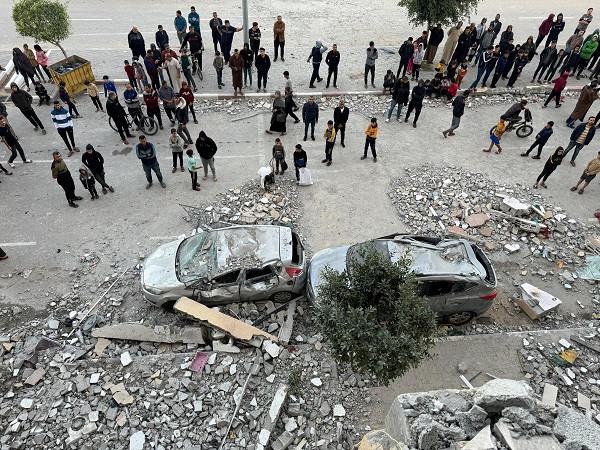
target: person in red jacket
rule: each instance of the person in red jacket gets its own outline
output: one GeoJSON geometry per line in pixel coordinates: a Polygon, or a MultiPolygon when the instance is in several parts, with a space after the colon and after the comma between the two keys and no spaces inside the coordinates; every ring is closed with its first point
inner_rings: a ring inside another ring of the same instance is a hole
{"type": "Polygon", "coordinates": [[[569,76],[569,72],[564,72],[561,76],[553,80],[554,86],[552,91],[542,107],[542,108],[546,108],[550,101],[554,98],[556,103],[556,108],[559,108],[561,106],[560,101],[561,93],[566,86],[569,76]]]}
{"type": "Polygon", "coordinates": [[[147,107],[147,117],[154,117],[158,123],[161,130],[163,129],[162,119],[159,104],[159,96],[156,90],[152,88],[149,84],[144,87],[143,100],[147,107]]]}
{"type": "Polygon", "coordinates": [[[193,105],[194,101],[194,95],[192,89],[188,85],[186,81],[182,82],[182,87],[179,92],[184,99],[192,115],[195,124],[199,124],[198,123],[193,105]]]}

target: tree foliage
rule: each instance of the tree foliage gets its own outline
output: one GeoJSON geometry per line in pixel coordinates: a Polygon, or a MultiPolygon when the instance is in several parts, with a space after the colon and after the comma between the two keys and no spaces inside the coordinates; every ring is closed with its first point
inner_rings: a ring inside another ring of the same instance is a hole
{"type": "Polygon", "coordinates": [[[419,365],[421,361],[431,356],[429,352],[438,334],[435,314],[418,294],[415,276],[410,271],[410,259],[405,255],[393,264],[385,254],[379,253],[373,243],[363,244],[355,257],[349,256],[346,270],[340,273],[327,267],[321,274],[324,282],[319,288],[320,305],[317,311],[317,317],[324,334],[331,343],[333,355],[338,362],[350,365],[353,370],[373,375],[385,385],[419,365]]]}
{"type": "Polygon", "coordinates": [[[51,0],[19,0],[13,5],[12,18],[15,23],[17,32],[22,36],[31,37],[38,42],[44,41],[58,46],[66,58],[67,55],[60,43],[70,36],[71,32],[71,25],[66,4],[51,0]]]}
{"type": "Polygon", "coordinates": [[[470,14],[471,10],[475,9],[480,0],[399,0],[399,6],[405,7],[408,12],[409,22],[415,26],[426,25],[431,25],[439,23],[446,25],[452,23],[454,23],[470,14]]]}

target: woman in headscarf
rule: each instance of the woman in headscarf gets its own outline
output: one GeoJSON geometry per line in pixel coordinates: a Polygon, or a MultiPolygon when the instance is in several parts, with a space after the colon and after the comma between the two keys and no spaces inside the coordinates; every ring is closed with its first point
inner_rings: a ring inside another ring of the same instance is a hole
{"type": "Polygon", "coordinates": [[[273,102],[271,124],[269,130],[265,131],[270,134],[274,132],[280,132],[282,136],[286,134],[286,123],[285,102],[281,97],[280,91],[275,91],[274,96],[275,97],[273,102]]]}
{"type": "Polygon", "coordinates": [[[25,81],[27,91],[30,91],[29,82],[29,78],[33,84],[34,82],[34,70],[28,58],[20,49],[15,47],[13,50],[13,60],[14,66],[16,73],[22,75],[25,81]]]}
{"type": "Polygon", "coordinates": [[[48,60],[48,56],[47,56],[45,51],[42,49],[40,45],[36,44],[35,43],[34,48],[37,62],[38,62],[41,67],[48,77],[48,82],[53,83],[52,77],[47,67],[48,60]]]}
{"type": "Polygon", "coordinates": [[[534,184],[533,188],[538,188],[538,184],[541,184],[542,187],[547,188],[545,182],[547,179],[562,162],[564,150],[560,145],[555,151],[549,158],[546,163],[542,171],[537,178],[534,184]]]}

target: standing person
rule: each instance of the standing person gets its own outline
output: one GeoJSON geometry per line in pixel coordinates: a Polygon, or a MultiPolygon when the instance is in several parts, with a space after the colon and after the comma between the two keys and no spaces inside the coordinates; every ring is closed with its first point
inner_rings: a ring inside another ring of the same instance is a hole
{"type": "Polygon", "coordinates": [[[111,81],[107,75],[103,75],[103,82],[104,92],[105,98],[108,98],[108,94],[113,91],[116,95],[118,93],[117,92],[115,84],[111,81]]]}
{"type": "Polygon", "coordinates": [[[234,33],[238,32],[243,30],[243,27],[235,27],[231,26],[229,20],[225,20],[224,25],[220,26],[218,29],[221,36],[220,42],[221,50],[226,64],[229,62],[234,33]]]}
{"type": "Polygon", "coordinates": [[[81,165],[79,169],[79,178],[83,186],[90,192],[92,201],[99,198],[95,185],[95,179],[93,175],[89,169],[85,165],[81,165]]]}
{"type": "Polygon", "coordinates": [[[532,36],[529,36],[524,44],[521,45],[521,50],[524,51],[528,59],[528,62],[532,60],[535,53],[536,46],[532,36]]]}
{"type": "Polygon", "coordinates": [[[320,41],[316,41],[315,45],[312,49],[307,61],[308,62],[312,61],[313,71],[310,79],[309,88],[313,88],[317,87],[314,84],[315,80],[319,82],[323,81],[319,74],[320,64],[322,60],[322,55],[328,48],[320,41]]]}
{"type": "Polygon", "coordinates": [[[135,76],[135,72],[133,67],[129,62],[128,60],[124,60],[124,70],[127,76],[130,83],[135,86],[137,83],[135,76]]]}
{"type": "Polygon", "coordinates": [[[576,33],[580,31],[581,31],[585,32],[588,26],[591,22],[593,18],[593,8],[588,8],[587,12],[581,16],[576,27],[575,32],[576,33]]]}
{"type": "Polygon", "coordinates": [[[217,12],[213,12],[211,20],[209,22],[209,26],[211,30],[211,34],[215,53],[217,50],[217,44],[221,45],[220,44],[220,36],[219,29],[223,24],[222,20],[218,16],[217,12]]]}
{"type": "Polygon", "coordinates": [[[33,68],[36,75],[40,81],[46,82],[39,64],[33,50],[29,49],[28,44],[23,44],[23,52],[28,59],[30,63],[33,68]]]}
{"type": "Polygon", "coordinates": [[[461,95],[456,96],[452,103],[453,109],[453,114],[452,123],[451,127],[443,132],[444,138],[455,135],[454,131],[460,126],[460,120],[464,113],[465,103],[469,96],[469,91],[465,90],[461,95]]]}
{"type": "Polygon", "coordinates": [[[222,76],[224,64],[224,60],[219,51],[217,51],[213,60],[213,67],[215,68],[216,72],[218,88],[221,89],[225,85],[222,81],[222,76]]]}
{"type": "Polygon", "coordinates": [[[136,137],[130,133],[125,111],[114,92],[110,92],[109,97],[106,103],[106,109],[108,116],[112,118],[122,141],[126,145],[130,144],[126,137],[136,137]]]}
{"type": "Polygon", "coordinates": [[[540,55],[540,60],[538,66],[535,71],[531,82],[534,83],[537,75],[537,82],[540,83],[545,71],[553,64],[557,57],[556,43],[557,42],[553,41],[550,46],[545,47],[542,51],[540,55]]]}
{"type": "Polygon", "coordinates": [[[453,54],[458,41],[459,37],[462,33],[462,28],[463,22],[459,21],[456,26],[453,27],[448,30],[447,35],[448,36],[443,52],[441,59],[449,63],[453,54]]]}
{"type": "Polygon", "coordinates": [[[131,83],[126,84],[126,89],[123,93],[124,101],[128,109],[128,114],[132,117],[137,128],[138,131],[142,125],[143,116],[140,102],[138,93],[133,87],[131,83]]]}
{"type": "Polygon", "coordinates": [[[188,170],[191,176],[192,185],[192,189],[196,191],[200,191],[200,186],[198,182],[198,177],[197,170],[203,167],[199,165],[198,167],[195,159],[193,155],[193,150],[189,149],[186,152],[187,158],[188,170]]]}
{"type": "Polygon", "coordinates": [[[345,103],[344,99],[340,99],[339,104],[334,110],[334,126],[336,134],[336,139],[339,134],[341,141],[341,146],[345,148],[345,141],[344,143],[345,136],[346,124],[348,120],[349,116],[349,111],[347,107],[345,107],[345,103]]]}
{"type": "Polygon", "coordinates": [[[490,138],[491,142],[489,148],[483,150],[483,152],[490,152],[495,144],[497,148],[496,154],[501,154],[502,150],[500,143],[501,138],[505,131],[507,126],[505,122],[504,116],[501,116],[499,121],[496,126],[490,134],[490,138]]]}
{"type": "Polygon", "coordinates": [[[58,184],[62,187],[70,207],[76,208],[79,206],[73,201],[82,200],[82,197],[75,195],[75,185],[72,176],[65,163],[60,152],[58,151],[53,151],[53,160],[51,167],[52,178],[57,180],[58,184]]]}
{"type": "Polygon", "coordinates": [[[469,49],[472,45],[471,39],[472,39],[471,31],[472,31],[471,27],[466,27],[462,34],[459,35],[456,47],[450,61],[462,61],[467,55],[469,49]]]}
{"type": "Polygon", "coordinates": [[[500,45],[504,44],[514,39],[513,25],[508,25],[506,29],[506,30],[501,33],[500,41],[500,45]]]}
{"type": "Polygon", "coordinates": [[[574,75],[574,71],[579,62],[580,58],[580,47],[578,44],[572,51],[567,54],[564,65],[561,69],[561,72],[569,72],[571,77],[574,75]]]}
{"type": "Polygon", "coordinates": [[[470,87],[470,89],[475,89],[477,86],[481,78],[486,71],[486,69],[492,58],[493,50],[493,46],[488,46],[482,56],[478,62],[478,70],[476,79],[473,82],[470,87]]]}
{"type": "Polygon", "coordinates": [[[521,49],[517,60],[515,60],[513,72],[512,73],[507,84],[507,87],[512,87],[522,72],[522,71],[529,61],[527,54],[529,53],[521,49]]]}
{"type": "Polygon", "coordinates": [[[207,136],[204,131],[200,131],[198,138],[195,144],[197,150],[201,158],[201,161],[204,168],[204,173],[203,180],[206,180],[208,177],[208,168],[210,167],[213,177],[213,181],[217,181],[216,173],[214,163],[214,157],[217,151],[217,146],[213,139],[207,136]]]}
{"type": "Polygon", "coordinates": [[[33,99],[31,95],[23,90],[20,89],[16,83],[12,82],[10,85],[11,91],[10,98],[13,103],[29,121],[34,127],[34,132],[41,128],[42,134],[46,135],[46,131],[41,121],[35,112],[32,106],[33,99]]]}
{"type": "Polygon", "coordinates": [[[489,27],[488,28],[487,22],[487,18],[484,17],[479,24],[475,27],[474,37],[478,46],[481,44],[481,40],[484,34],[489,27]]]}
{"type": "Polygon", "coordinates": [[[334,128],[334,122],[330,119],[327,124],[327,127],[324,133],[325,144],[325,159],[322,160],[322,163],[328,163],[325,165],[330,166],[332,163],[332,153],[335,143],[336,136],[336,132],[334,128]]]}
{"type": "Polygon", "coordinates": [[[425,94],[425,89],[423,80],[422,79],[418,81],[417,86],[413,87],[411,97],[405,117],[404,122],[407,123],[413,110],[415,111],[415,116],[413,122],[413,128],[415,128],[421,112],[423,101],[425,94]]]}
{"type": "Polygon", "coordinates": [[[132,57],[134,60],[139,58],[143,58],[146,53],[145,43],[142,35],[138,30],[137,26],[133,26],[132,30],[128,34],[128,45],[132,52],[132,57]]]}
{"type": "MultiPolygon", "coordinates": [[[[11,155],[8,160],[8,163],[11,168],[15,168],[15,164],[13,162],[16,158],[18,153],[24,163],[32,163],[32,161],[27,159],[15,133],[11,126],[9,125],[5,116],[0,115],[0,139],[6,146],[11,153],[11,155]]],[[[1,169],[6,172],[8,172],[3,168],[1,169]]]]}
{"type": "Polygon", "coordinates": [[[244,43],[244,47],[240,53],[243,60],[243,71],[244,87],[248,87],[247,81],[250,80],[250,88],[252,88],[252,64],[254,60],[254,52],[250,48],[248,43],[244,43]]]}
{"type": "Polygon", "coordinates": [[[303,105],[302,114],[302,119],[305,125],[304,141],[308,140],[307,139],[308,129],[310,124],[311,130],[311,138],[314,142],[315,139],[314,132],[316,122],[318,124],[319,109],[318,104],[314,101],[314,97],[310,96],[308,101],[303,105]]]}
{"type": "Polygon", "coordinates": [[[43,70],[46,74],[50,83],[53,83],[52,77],[47,67],[48,60],[48,56],[47,56],[45,51],[43,50],[39,44],[35,44],[34,47],[36,58],[37,61],[43,70]]]}
{"type": "Polygon", "coordinates": [[[257,92],[259,92],[261,88],[261,81],[263,88],[263,92],[266,92],[266,88],[267,82],[268,72],[270,68],[271,64],[269,56],[265,54],[265,49],[261,47],[260,52],[258,56],[255,61],[255,66],[257,70],[257,80],[258,85],[257,92]]]}
{"type": "Polygon", "coordinates": [[[197,33],[200,33],[200,17],[198,13],[196,11],[195,6],[191,6],[190,8],[190,12],[188,15],[188,22],[189,26],[192,26],[197,33]]]}
{"type": "Polygon", "coordinates": [[[253,22],[252,26],[249,31],[250,48],[252,51],[255,59],[257,57],[260,49],[261,33],[258,22],[253,22]]]}
{"type": "Polygon", "coordinates": [[[547,179],[562,162],[563,156],[564,158],[563,151],[564,153],[563,147],[559,146],[551,156],[547,160],[542,171],[537,178],[535,183],[533,187],[537,189],[539,183],[541,182],[542,187],[547,188],[545,182],[547,179]]]}
{"type": "Polygon", "coordinates": [[[300,178],[300,169],[306,168],[307,164],[307,154],[302,148],[301,144],[296,144],[293,156],[295,171],[296,176],[298,185],[300,178]]]}
{"type": "Polygon", "coordinates": [[[578,194],[582,195],[589,184],[596,176],[600,171],[600,152],[598,152],[598,155],[588,163],[576,185],[569,190],[576,191],[580,184],[584,181],[584,184],[580,190],[579,188],[578,194]]]}
{"type": "Polygon", "coordinates": [[[579,50],[580,49],[583,42],[584,37],[583,36],[584,32],[583,31],[579,31],[568,39],[565,45],[565,51],[570,54],[577,46],[579,50]]]}
{"type": "Polygon", "coordinates": [[[160,79],[160,83],[157,88],[158,89],[164,80],[163,69],[162,67],[163,59],[162,53],[153,42],[150,46],[150,51],[152,59],[157,71],[158,78],[160,79]]]}
{"type": "Polygon", "coordinates": [[[149,84],[144,87],[143,99],[145,104],[146,104],[148,117],[153,117],[157,121],[160,130],[163,130],[162,116],[160,111],[159,102],[160,98],[156,90],[152,88],[149,84]]]}
{"type": "Polygon", "coordinates": [[[178,39],[180,44],[182,44],[182,43],[187,31],[187,24],[186,19],[182,16],[182,12],[179,10],[176,11],[176,16],[174,20],[174,24],[178,39]]]}
{"type": "Polygon", "coordinates": [[[234,95],[237,95],[238,88],[241,95],[242,92],[243,82],[242,74],[244,67],[244,60],[240,54],[238,49],[234,49],[234,53],[229,62],[229,66],[232,72],[232,84],[234,88],[234,95]]]}
{"type": "Polygon", "coordinates": [[[176,109],[175,100],[175,92],[173,88],[168,85],[167,81],[164,81],[161,87],[158,91],[159,98],[163,103],[163,107],[167,116],[171,122],[171,126],[174,126],[175,122],[174,114],[176,109]]]}
{"type": "Polygon", "coordinates": [[[377,119],[373,117],[365,132],[366,138],[364,149],[364,154],[361,158],[361,160],[367,159],[367,152],[369,147],[371,148],[371,152],[373,157],[373,162],[377,162],[376,146],[375,145],[378,132],[377,119]]]}
{"type": "Polygon", "coordinates": [[[574,129],[574,122],[577,120],[583,121],[583,120],[594,101],[598,99],[598,83],[594,80],[588,85],[583,87],[577,102],[573,111],[566,121],[567,126],[574,129]]]}
{"type": "Polygon", "coordinates": [[[185,142],[183,148],[186,149],[188,145],[193,144],[191,136],[187,127],[189,120],[188,106],[185,100],[179,92],[174,94],[176,109],[176,116],[178,123],[177,132],[185,142]]]}
{"type": "Polygon", "coordinates": [[[580,54],[580,58],[576,68],[573,72],[577,71],[576,75],[576,79],[579,80],[582,72],[587,66],[592,56],[598,47],[598,35],[594,34],[592,38],[584,44],[581,50],[580,54]]]}
{"type": "MultiPolygon", "coordinates": [[[[548,36],[554,24],[554,20],[555,14],[549,14],[548,18],[543,21],[540,26],[538,30],[538,36],[535,42],[535,48],[532,53],[535,53],[537,49],[546,36],[548,36]]],[[[529,54],[530,60],[533,59],[534,54],[533,54],[529,54]]]]}
{"type": "Polygon", "coordinates": [[[431,29],[430,34],[429,42],[427,46],[425,56],[425,60],[430,64],[432,64],[436,54],[439,45],[443,40],[444,34],[441,23],[438,23],[435,27],[431,29]]]}
{"type": "Polygon", "coordinates": [[[285,170],[283,169],[285,160],[285,150],[280,138],[276,138],[272,150],[272,156],[275,161],[275,174],[279,175],[281,167],[281,175],[283,175],[285,170]]]}
{"type": "Polygon", "coordinates": [[[396,76],[397,80],[401,78],[400,72],[401,73],[403,78],[406,74],[409,62],[414,53],[414,49],[413,38],[409,37],[400,47],[398,53],[400,56],[400,61],[396,76]]]}
{"type": "Polygon", "coordinates": [[[165,51],[165,46],[169,44],[169,40],[168,33],[164,30],[162,25],[158,25],[158,29],[156,33],[155,34],[155,38],[156,44],[161,51],[165,51]]]}
{"type": "Polygon", "coordinates": [[[12,53],[13,55],[12,60],[14,65],[14,69],[16,73],[22,76],[25,82],[27,91],[30,91],[29,83],[30,79],[33,84],[34,82],[34,70],[29,59],[19,48],[15,47],[12,53]]]}
{"type": "Polygon", "coordinates": [[[489,23],[494,27],[494,33],[495,35],[494,40],[500,32],[501,31],[502,23],[500,20],[500,14],[496,14],[495,19],[489,23]]]}
{"type": "Polygon", "coordinates": [[[459,89],[461,85],[464,78],[468,72],[468,61],[464,60],[463,61],[457,71],[456,82],[459,89]]]}
{"type": "Polygon", "coordinates": [[[298,109],[293,99],[293,93],[291,90],[291,86],[286,86],[284,95],[286,96],[284,100],[285,104],[285,113],[294,119],[294,123],[299,123],[300,119],[295,115],[294,111],[298,109]]]}
{"type": "Polygon", "coordinates": [[[51,112],[51,116],[57,131],[63,140],[69,152],[68,157],[72,156],[73,152],[80,152],[79,148],[75,145],[74,136],[74,132],[72,118],[68,111],[63,107],[61,105],[59,101],[55,101],[53,110],[51,112]]]}
{"type": "Polygon", "coordinates": [[[152,88],[156,89],[160,89],[159,73],[159,69],[160,70],[158,66],[155,62],[153,56],[153,52],[149,49],[145,58],[144,56],[144,64],[149,77],[150,77],[152,88]]]}
{"type": "Polygon", "coordinates": [[[75,114],[74,118],[80,118],[82,117],[79,113],[74,103],[71,101],[71,97],[66,89],[66,84],[63,80],[59,84],[59,96],[60,100],[67,105],[69,109],[71,116],[74,110],[75,114]]]}
{"type": "Polygon", "coordinates": [[[561,94],[566,86],[568,80],[569,74],[568,72],[564,72],[561,76],[551,81],[555,84],[552,91],[544,103],[542,108],[546,108],[550,101],[554,98],[556,105],[555,107],[557,108],[561,107],[560,100],[561,94]]]}
{"type": "Polygon", "coordinates": [[[477,55],[473,64],[473,68],[478,64],[479,60],[486,49],[493,45],[493,42],[495,38],[494,27],[490,24],[487,29],[483,32],[480,40],[479,41],[479,46],[477,51],[477,55]]]}
{"type": "Polygon", "coordinates": [[[148,142],[145,136],[141,135],[139,138],[139,142],[136,147],[136,156],[141,160],[148,184],[146,185],[146,189],[151,188],[153,183],[152,176],[152,170],[155,173],[161,186],[166,189],[166,184],[164,183],[159,163],[157,159],[157,154],[154,145],[148,142]]]}
{"type": "Polygon", "coordinates": [[[411,80],[418,80],[419,78],[421,65],[424,58],[425,51],[423,49],[423,44],[419,43],[416,50],[414,51],[413,58],[413,67],[411,76],[411,80]]]}
{"type": "Polygon", "coordinates": [[[558,70],[563,64],[564,60],[567,55],[564,49],[559,49],[557,56],[554,61],[550,65],[543,80],[544,83],[548,83],[551,78],[555,75],[558,70]]]}
{"type": "Polygon", "coordinates": [[[172,151],[172,160],[173,164],[172,173],[175,173],[177,170],[177,159],[179,159],[180,167],[181,171],[184,172],[183,163],[183,149],[181,145],[181,137],[177,134],[177,130],[175,128],[171,128],[171,133],[169,137],[169,146],[172,151]]]}
{"type": "Polygon", "coordinates": [[[374,41],[370,41],[369,46],[367,49],[367,55],[365,64],[364,79],[364,87],[367,88],[367,77],[370,71],[371,77],[371,85],[374,89],[375,85],[374,83],[375,75],[375,62],[378,57],[378,52],[374,45],[374,41]]]}
{"type": "Polygon", "coordinates": [[[400,116],[402,111],[403,106],[407,105],[410,93],[410,84],[407,76],[403,76],[402,78],[397,80],[393,90],[392,99],[386,120],[386,123],[389,123],[394,109],[397,105],[396,119],[400,124],[401,122],[400,116]]]}
{"type": "Polygon", "coordinates": [[[278,57],[278,50],[280,50],[281,57],[282,63],[284,60],[285,34],[285,24],[282,20],[282,16],[278,15],[277,19],[274,23],[273,27],[274,39],[274,62],[276,62],[278,57]]]}
{"type": "Polygon", "coordinates": [[[280,132],[281,136],[286,135],[286,123],[285,102],[283,98],[281,98],[281,93],[277,90],[274,94],[274,99],[272,109],[272,115],[271,122],[269,130],[266,130],[267,133],[272,134],[272,132],[280,132]]]}
{"type": "Polygon", "coordinates": [[[181,89],[181,66],[177,58],[172,57],[168,52],[165,56],[165,60],[163,64],[164,68],[166,69],[172,85],[174,91],[177,92],[181,89]]]}
{"type": "Polygon", "coordinates": [[[525,157],[529,155],[532,150],[537,146],[538,148],[537,154],[532,157],[532,159],[539,159],[544,145],[546,144],[550,137],[553,133],[553,128],[554,122],[550,120],[545,126],[536,136],[535,140],[531,146],[527,151],[528,152],[521,153],[521,156],[525,157]]]}
{"type": "Polygon", "coordinates": [[[589,116],[587,123],[582,123],[575,128],[570,137],[570,141],[564,152],[565,159],[571,149],[574,148],[574,152],[570,162],[571,166],[576,167],[575,161],[581,149],[592,141],[595,134],[595,116],[589,116]]]}
{"type": "MultiPolygon", "coordinates": [[[[189,55],[191,56],[192,60],[196,62],[198,66],[198,72],[200,80],[204,79],[203,78],[202,69],[203,71],[202,55],[204,50],[202,38],[200,34],[196,32],[192,25],[189,28],[189,32],[186,34],[182,43],[182,48],[189,44],[189,55]]],[[[195,72],[193,63],[192,68],[192,73],[195,72]]]]}
{"type": "Polygon", "coordinates": [[[194,104],[194,95],[192,91],[186,82],[182,82],[182,87],[179,92],[179,93],[186,103],[190,113],[192,114],[193,120],[196,125],[198,122],[193,104],[194,104]]]}
{"type": "Polygon", "coordinates": [[[184,83],[187,85],[191,84],[195,93],[197,90],[196,84],[194,78],[192,74],[192,62],[187,52],[187,48],[182,48],[180,51],[180,59],[181,69],[187,81],[187,82],[182,82],[182,87],[184,83]]]}
{"type": "MultiPolygon", "coordinates": [[[[491,74],[494,70],[498,61],[501,56],[500,46],[496,45],[491,55],[491,58],[486,65],[485,74],[482,81],[482,87],[486,87],[486,84],[491,74]]],[[[457,84],[457,89],[459,87],[457,84]]]]}
{"type": "Polygon", "coordinates": [[[90,144],[86,144],[86,152],[82,156],[82,161],[85,166],[89,168],[91,172],[95,179],[99,182],[102,187],[103,196],[107,194],[107,191],[114,192],[113,187],[107,184],[105,180],[104,159],[102,155],[94,149],[94,147],[90,144]]]}
{"type": "Polygon", "coordinates": [[[564,15],[560,13],[556,16],[556,20],[553,23],[549,31],[547,41],[546,39],[545,47],[548,47],[552,41],[557,42],[559,35],[564,29],[565,23],[563,19],[564,15]]]}
{"type": "Polygon", "coordinates": [[[332,74],[333,74],[333,84],[334,88],[337,88],[337,82],[338,68],[340,60],[340,54],[337,49],[337,44],[332,44],[332,50],[328,52],[325,61],[328,66],[328,74],[326,88],[329,88],[332,74]]]}

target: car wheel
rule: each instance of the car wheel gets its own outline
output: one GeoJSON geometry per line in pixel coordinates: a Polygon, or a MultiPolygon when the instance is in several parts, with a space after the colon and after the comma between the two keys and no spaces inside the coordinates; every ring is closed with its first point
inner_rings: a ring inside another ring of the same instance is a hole
{"type": "Polygon", "coordinates": [[[456,312],[456,313],[446,316],[444,322],[451,325],[463,325],[469,322],[475,317],[475,313],[471,312],[456,312]]]}
{"type": "Polygon", "coordinates": [[[168,301],[163,304],[162,307],[165,311],[172,313],[176,312],[174,309],[174,308],[176,301],[174,300],[170,301],[168,301]]]}
{"type": "Polygon", "coordinates": [[[289,291],[281,291],[272,295],[271,298],[274,302],[280,303],[284,303],[289,302],[292,298],[292,293],[289,291]]]}

